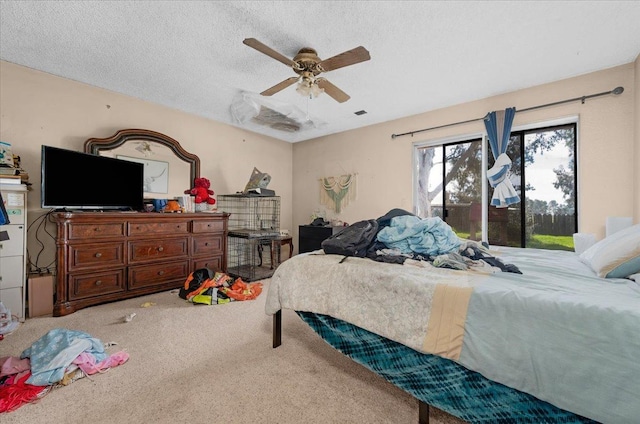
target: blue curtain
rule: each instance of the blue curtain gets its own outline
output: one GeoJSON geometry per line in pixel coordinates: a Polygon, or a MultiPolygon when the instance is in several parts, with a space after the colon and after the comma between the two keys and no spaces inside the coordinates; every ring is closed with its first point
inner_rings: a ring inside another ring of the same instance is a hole
{"type": "Polygon", "coordinates": [[[496,111],[488,113],[484,120],[485,127],[487,132],[492,153],[495,160],[495,164],[487,173],[489,182],[494,189],[493,197],[490,204],[496,207],[501,208],[506,207],[511,204],[518,203],[520,199],[513,186],[509,178],[509,172],[511,165],[511,160],[506,153],[510,137],[511,129],[516,110],[513,108],[508,108],[503,111],[496,111]]]}
{"type": "MultiPolygon", "coordinates": [[[[5,207],[4,201],[0,192],[0,225],[4,225],[10,223],[8,214],[5,207]]],[[[2,240],[8,240],[8,238],[0,238],[0,242],[2,240]]],[[[6,234],[6,231],[1,232],[6,234]]]]}

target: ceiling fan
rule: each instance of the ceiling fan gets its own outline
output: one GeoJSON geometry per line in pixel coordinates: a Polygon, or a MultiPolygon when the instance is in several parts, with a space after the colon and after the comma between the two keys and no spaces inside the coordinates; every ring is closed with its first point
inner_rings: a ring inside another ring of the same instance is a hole
{"type": "Polygon", "coordinates": [[[370,59],[370,54],[364,47],[360,46],[324,60],[320,59],[314,49],[307,47],[302,48],[292,60],[253,38],[246,38],[243,43],[291,67],[299,76],[288,78],[259,94],[266,96],[270,96],[298,82],[297,90],[300,94],[310,97],[314,97],[324,92],[340,103],[349,100],[350,96],[323,77],[318,77],[319,74],[362,62],[370,59]]]}

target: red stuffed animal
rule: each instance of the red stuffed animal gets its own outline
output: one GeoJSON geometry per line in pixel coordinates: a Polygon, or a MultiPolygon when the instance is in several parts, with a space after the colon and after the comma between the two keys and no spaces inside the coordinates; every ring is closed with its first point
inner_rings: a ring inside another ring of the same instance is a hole
{"type": "Polygon", "coordinates": [[[194,200],[196,204],[205,203],[212,205],[216,203],[216,201],[213,197],[209,197],[214,194],[214,191],[209,189],[210,185],[210,181],[206,178],[195,178],[194,183],[194,188],[190,190],[186,190],[184,194],[190,194],[195,196],[194,200]]]}

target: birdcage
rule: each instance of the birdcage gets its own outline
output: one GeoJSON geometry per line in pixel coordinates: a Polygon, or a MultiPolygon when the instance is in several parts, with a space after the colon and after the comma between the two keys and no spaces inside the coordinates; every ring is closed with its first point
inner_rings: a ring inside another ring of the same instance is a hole
{"type": "Polygon", "coordinates": [[[279,236],[280,224],[280,198],[276,196],[258,196],[238,194],[218,196],[218,210],[229,213],[228,230],[227,273],[236,277],[240,277],[245,281],[254,281],[271,277],[275,268],[272,257],[272,241],[279,236]]]}
{"type": "Polygon", "coordinates": [[[231,195],[220,195],[217,197],[218,205],[218,210],[229,213],[228,230],[261,230],[266,234],[278,235],[280,228],[280,196],[259,196],[239,194],[233,194],[231,195]]]}

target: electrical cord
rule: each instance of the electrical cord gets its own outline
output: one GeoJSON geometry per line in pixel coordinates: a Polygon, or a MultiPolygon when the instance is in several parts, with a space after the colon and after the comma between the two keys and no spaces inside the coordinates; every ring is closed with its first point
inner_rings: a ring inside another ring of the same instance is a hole
{"type": "Polygon", "coordinates": [[[50,218],[55,209],[51,209],[34,220],[27,228],[27,233],[29,233],[34,225],[36,225],[34,238],[40,247],[35,259],[35,263],[31,258],[31,254],[27,248],[27,259],[29,263],[30,274],[38,274],[51,273],[51,269],[56,262],[56,258],[45,266],[40,266],[40,257],[46,247],[46,246],[40,237],[40,233],[43,232],[55,243],[56,236],[47,230],[47,222],[53,222],[50,218]]]}

